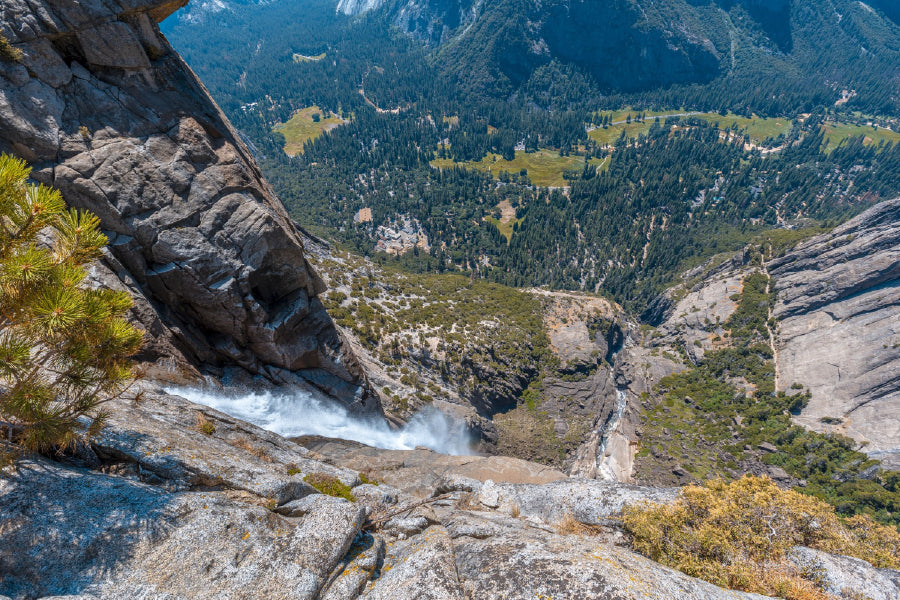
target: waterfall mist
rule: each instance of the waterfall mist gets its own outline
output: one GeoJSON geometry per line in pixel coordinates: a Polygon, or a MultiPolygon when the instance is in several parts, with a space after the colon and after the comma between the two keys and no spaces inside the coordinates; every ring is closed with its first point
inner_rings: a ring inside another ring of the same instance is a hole
{"type": "Polygon", "coordinates": [[[356,441],[379,448],[402,450],[423,446],[444,454],[459,455],[471,454],[470,437],[463,422],[452,418],[431,407],[424,408],[399,430],[391,429],[382,418],[350,415],[345,406],[331,399],[319,397],[302,390],[224,392],[220,390],[183,388],[169,388],[166,392],[183,397],[192,402],[210,407],[286,437],[313,435],[356,441]]]}

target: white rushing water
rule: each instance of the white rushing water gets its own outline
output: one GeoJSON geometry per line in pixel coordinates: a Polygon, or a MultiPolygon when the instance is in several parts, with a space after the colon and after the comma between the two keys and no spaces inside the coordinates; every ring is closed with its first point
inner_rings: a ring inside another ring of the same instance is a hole
{"type": "Polygon", "coordinates": [[[166,392],[183,397],[192,402],[210,407],[286,437],[313,435],[356,441],[380,448],[400,450],[423,446],[445,454],[458,455],[471,454],[470,440],[464,423],[451,418],[435,409],[427,407],[415,415],[402,429],[393,431],[383,419],[350,415],[344,405],[329,399],[315,396],[305,391],[294,390],[228,393],[212,389],[170,388],[166,392]]]}
{"type": "Polygon", "coordinates": [[[613,481],[617,480],[606,451],[612,437],[617,434],[617,428],[624,414],[627,404],[627,392],[625,389],[617,388],[617,397],[616,410],[605,426],[598,449],[597,456],[597,478],[605,480],[613,481]]]}

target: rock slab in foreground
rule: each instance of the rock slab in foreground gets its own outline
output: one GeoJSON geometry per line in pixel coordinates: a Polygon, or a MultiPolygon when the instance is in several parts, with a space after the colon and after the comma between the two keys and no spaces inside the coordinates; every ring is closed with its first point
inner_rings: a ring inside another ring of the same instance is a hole
{"type": "MultiPolygon", "coordinates": [[[[424,450],[401,453],[371,449],[364,455],[387,471],[407,472],[397,480],[403,489],[359,483],[355,464],[364,454],[331,444],[333,456],[303,448],[276,435],[176,397],[152,394],[138,405],[114,404],[110,427],[96,446],[95,466],[118,476],[40,460],[24,461],[16,474],[0,481],[0,594],[20,599],[69,594],[97,600],[128,598],[159,600],[251,598],[290,599],[532,600],[545,596],[556,600],[689,599],[730,600],[761,597],[725,590],[665,567],[620,546],[625,540],[608,518],[629,503],[672,500],[675,491],[568,478],[546,483],[496,483],[471,477],[472,457],[448,457],[424,450]],[[297,466],[304,472],[331,473],[353,486],[357,503],[315,493],[292,473],[297,466]],[[207,435],[191,424],[201,411],[216,430],[207,435]],[[362,526],[367,513],[386,516],[382,527],[362,526]],[[429,484],[413,483],[414,474],[427,475],[429,484]]],[[[876,575],[892,586],[900,580],[900,572],[873,569],[858,561],[820,554],[830,585],[876,575]]],[[[513,478],[529,472],[519,461],[509,459],[513,478]]],[[[489,470],[496,475],[503,471],[499,462],[489,470]]]]}
{"type": "Polygon", "coordinates": [[[660,565],[621,548],[600,543],[595,538],[548,533],[540,530],[522,530],[514,519],[505,524],[497,525],[496,533],[480,539],[461,536],[454,538],[457,568],[468,598],[521,600],[539,598],[552,598],[556,600],[616,600],[634,598],[677,600],[714,600],[763,599],[763,596],[726,590],[660,565]]]}
{"type": "Polygon", "coordinates": [[[142,598],[315,598],[325,579],[350,546],[364,519],[363,507],[349,503],[321,502],[301,519],[286,519],[264,508],[237,502],[218,492],[172,493],[131,480],[37,461],[22,463],[14,476],[0,481],[0,537],[0,592],[15,597],[37,597],[53,594],[90,594],[99,599],[142,598]]]}

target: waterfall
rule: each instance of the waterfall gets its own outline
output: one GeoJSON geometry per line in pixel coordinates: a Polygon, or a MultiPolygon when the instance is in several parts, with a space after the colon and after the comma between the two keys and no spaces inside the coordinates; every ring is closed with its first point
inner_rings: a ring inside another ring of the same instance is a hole
{"type": "Polygon", "coordinates": [[[622,388],[616,388],[616,406],[615,411],[606,424],[599,443],[597,453],[597,474],[595,478],[614,481],[618,480],[613,467],[605,454],[610,440],[611,436],[614,435],[627,407],[627,398],[626,389],[622,388]]]}
{"type": "Polygon", "coordinates": [[[423,446],[444,454],[457,455],[471,454],[469,433],[464,423],[429,406],[419,412],[400,430],[391,429],[383,418],[351,415],[345,406],[333,400],[296,389],[269,391],[230,393],[219,390],[188,388],[169,388],[166,392],[183,397],[194,403],[208,406],[286,437],[313,435],[350,440],[385,449],[404,450],[423,446]]]}

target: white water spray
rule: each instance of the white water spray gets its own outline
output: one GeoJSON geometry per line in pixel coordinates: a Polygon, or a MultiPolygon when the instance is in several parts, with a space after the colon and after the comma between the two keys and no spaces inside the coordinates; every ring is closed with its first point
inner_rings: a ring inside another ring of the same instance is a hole
{"type": "Polygon", "coordinates": [[[209,389],[169,388],[167,392],[187,399],[192,402],[210,407],[286,437],[313,435],[356,441],[383,449],[404,450],[424,446],[441,453],[455,455],[471,454],[470,439],[464,423],[454,419],[429,406],[418,413],[401,429],[393,431],[383,419],[350,415],[345,407],[337,402],[302,390],[292,390],[228,393],[209,389]]]}
{"type": "Polygon", "coordinates": [[[627,404],[627,390],[618,387],[616,391],[617,396],[616,409],[614,413],[605,425],[602,435],[597,454],[597,479],[612,481],[618,481],[617,477],[613,468],[610,464],[610,457],[606,456],[606,451],[612,436],[617,433],[617,428],[624,414],[627,404]]]}

